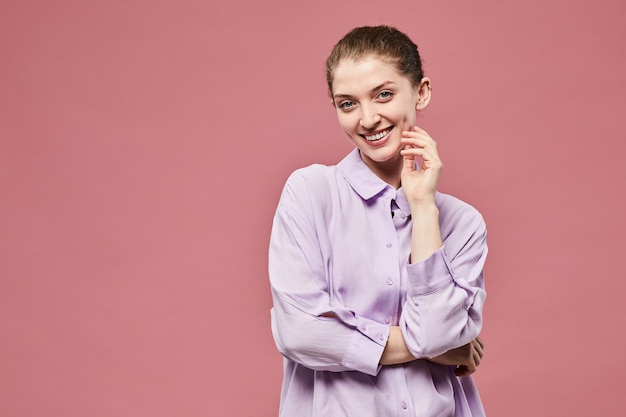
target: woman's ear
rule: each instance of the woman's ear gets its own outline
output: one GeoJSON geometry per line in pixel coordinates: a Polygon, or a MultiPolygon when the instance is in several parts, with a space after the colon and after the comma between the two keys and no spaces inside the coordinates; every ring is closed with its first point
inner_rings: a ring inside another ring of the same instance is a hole
{"type": "Polygon", "coordinates": [[[430,100],[431,96],[432,88],[430,80],[428,77],[424,77],[421,81],[419,86],[417,90],[417,96],[416,111],[419,111],[425,108],[428,104],[430,100]]]}

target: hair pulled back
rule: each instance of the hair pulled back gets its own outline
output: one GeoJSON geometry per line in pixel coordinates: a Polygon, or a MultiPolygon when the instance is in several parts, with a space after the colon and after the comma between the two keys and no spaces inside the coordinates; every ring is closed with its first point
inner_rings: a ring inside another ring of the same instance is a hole
{"type": "Polygon", "coordinates": [[[420,57],[417,45],[404,33],[391,26],[383,25],[379,26],[369,26],[357,27],[345,35],[334,47],[326,61],[326,77],[330,94],[332,95],[332,88],[334,69],[344,59],[351,59],[356,60],[371,55],[377,55],[390,61],[400,73],[408,77],[414,86],[418,86],[424,76],[420,57]]]}

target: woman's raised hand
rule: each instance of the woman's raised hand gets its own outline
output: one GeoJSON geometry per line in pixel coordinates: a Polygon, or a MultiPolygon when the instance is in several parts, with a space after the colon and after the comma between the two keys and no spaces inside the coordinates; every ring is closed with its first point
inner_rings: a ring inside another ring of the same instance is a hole
{"type": "Polygon", "coordinates": [[[400,151],[403,158],[403,165],[401,175],[401,183],[406,197],[411,205],[434,204],[434,199],[439,179],[443,166],[438,153],[436,143],[427,132],[416,126],[410,131],[402,131],[402,141],[404,148],[400,151]],[[421,158],[422,163],[418,164],[421,158]]]}

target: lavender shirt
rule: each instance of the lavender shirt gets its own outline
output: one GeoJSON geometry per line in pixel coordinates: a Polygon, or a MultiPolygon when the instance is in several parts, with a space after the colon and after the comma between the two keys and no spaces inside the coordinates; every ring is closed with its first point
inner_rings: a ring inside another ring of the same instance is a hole
{"type": "Polygon", "coordinates": [[[418,358],[434,357],[471,341],[480,333],[484,300],[483,267],[487,253],[485,224],[477,209],[451,196],[437,192],[436,203],[439,209],[443,246],[424,261],[410,264],[411,222],[409,206],[401,188],[397,190],[380,179],[366,166],[356,148],[336,166],[314,165],[295,171],[285,185],[274,219],[269,252],[269,272],[273,299],[272,330],[277,347],[284,357],[284,380],[281,394],[280,417],[299,417],[484,416],[481,401],[471,377],[456,378],[452,368],[421,359],[401,365],[381,366],[379,362],[389,334],[389,325],[400,325],[409,350],[418,358]],[[337,318],[323,316],[333,312],[337,318]]]}

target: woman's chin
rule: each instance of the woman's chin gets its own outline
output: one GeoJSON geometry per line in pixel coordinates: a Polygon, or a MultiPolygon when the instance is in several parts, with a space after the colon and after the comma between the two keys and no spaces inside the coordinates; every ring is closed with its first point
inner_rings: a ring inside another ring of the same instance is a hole
{"type": "Polygon", "coordinates": [[[386,164],[391,163],[395,161],[401,164],[402,158],[399,148],[389,148],[385,149],[381,148],[373,152],[371,150],[365,151],[361,148],[361,155],[364,156],[372,162],[378,164],[386,164]]]}

